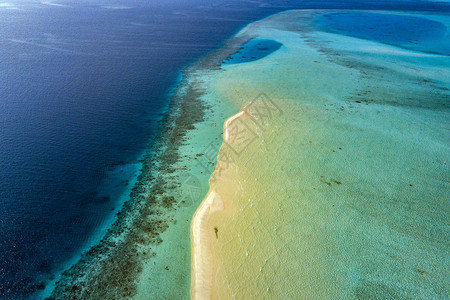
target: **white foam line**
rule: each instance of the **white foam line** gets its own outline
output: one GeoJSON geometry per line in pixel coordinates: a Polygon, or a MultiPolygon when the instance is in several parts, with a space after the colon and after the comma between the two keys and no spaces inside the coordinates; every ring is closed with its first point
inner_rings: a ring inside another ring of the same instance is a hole
{"type": "Polygon", "coordinates": [[[19,9],[18,7],[11,3],[3,2],[4,3],[0,3],[0,9],[19,9]]]}
{"type": "Polygon", "coordinates": [[[128,6],[103,6],[104,9],[121,10],[126,9],[131,9],[134,7],[128,6]]]}
{"type": "Polygon", "coordinates": [[[80,52],[70,50],[62,48],[54,47],[48,45],[37,43],[27,41],[18,39],[7,39],[10,41],[16,43],[24,44],[34,46],[57,51],[74,54],[87,55],[91,55],[91,54],[80,52]]]}
{"type": "Polygon", "coordinates": [[[66,5],[57,3],[48,1],[41,1],[41,5],[42,4],[50,6],[63,7],[69,7],[66,5]]]}

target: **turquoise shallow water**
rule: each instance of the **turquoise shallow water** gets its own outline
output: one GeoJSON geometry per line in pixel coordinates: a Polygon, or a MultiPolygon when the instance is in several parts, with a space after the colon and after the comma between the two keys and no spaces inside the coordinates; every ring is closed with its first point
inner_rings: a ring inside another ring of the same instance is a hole
{"type": "MultiPolygon", "coordinates": [[[[259,61],[226,65],[196,81],[210,89],[211,101],[226,100],[243,109],[225,137],[211,186],[214,193],[207,200],[215,209],[204,227],[210,229],[204,236],[212,249],[214,265],[212,284],[218,299],[445,299],[448,294],[448,152],[449,61],[447,56],[424,53],[426,47],[438,47],[442,34],[432,26],[428,34],[418,32],[420,52],[392,46],[395,38],[384,36],[383,31],[369,33],[362,39],[349,34],[332,34],[313,27],[314,12],[292,11],[277,15],[247,27],[241,34],[280,42],[284,47],[259,61]],[[268,101],[254,101],[262,91],[283,111],[274,114],[268,101]]],[[[390,21],[408,24],[410,14],[395,16],[381,13],[380,26],[390,21]]],[[[438,24],[449,24],[443,15],[418,15],[413,21],[424,21],[425,30],[429,20],[439,20],[438,24]]],[[[343,20],[349,30],[358,27],[368,12],[359,16],[343,20]]],[[[391,26],[403,31],[395,34],[401,42],[412,36],[408,28],[391,26]]],[[[205,282],[198,279],[199,291],[205,282]]]]}
{"type": "Polygon", "coordinates": [[[445,24],[439,21],[430,19],[425,16],[415,16],[386,13],[356,12],[334,12],[321,15],[317,18],[318,24],[321,28],[332,32],[371,40],[410,49],[447,55],[450,55],[450,41],[445,24]]]}

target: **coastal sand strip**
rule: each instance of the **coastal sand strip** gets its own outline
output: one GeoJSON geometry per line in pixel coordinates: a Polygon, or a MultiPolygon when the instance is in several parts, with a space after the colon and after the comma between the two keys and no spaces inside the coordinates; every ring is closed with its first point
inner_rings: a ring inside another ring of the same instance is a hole
{"type": "MultiPolygon", "coordinates": [[[[191,295],[192,299],[200,300],[205,299],[211,299],[215,296],[213,283],[214,277],[214,260],[211,245],[211,232],[209,226],[209,222],[211,214],[217,211],[223,210],[223,200],[219,194],[211,187],[209,192],[195,213],[191,225],[191,247],[192,265],[191,288],[191,295]]],[[[245,111],[241,111],[224,121],[224,142],[229,142],[230,133],[229,128],[231,123],[238,118],[244,115],[245,111]]]]}
{"type": "Polygon", "coordinates": [[[191,231],[192,249],[192,286],[191,293],[192,299],[211,299],[213,294],[213,259],[210,245],[211,241],[208,228],[210,213],[222,209],[222,202],[219,195],[213,190],[211,190],[196,212],[193,219],[191,231]]]}

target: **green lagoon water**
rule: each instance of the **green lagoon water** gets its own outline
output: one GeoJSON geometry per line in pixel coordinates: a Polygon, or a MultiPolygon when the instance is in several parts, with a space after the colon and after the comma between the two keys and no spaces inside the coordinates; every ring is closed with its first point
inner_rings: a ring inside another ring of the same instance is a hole
{"type": "Polygon", "coordinates": [[[345,18],[332,20],[340,29],[318,27],[318,22],[330,12],[288,11],[248,25],[235,38],[271,40],[283,45],[278,50],[258,60],[224,65],[219,69],[200,69],[192,74],[196,85],[206,91],[203,98],[217,113],[217,125],[242,109],[247,112],[236,124],[236,137],[222,145],[216,171],[210,179],[211,188],[223,199],[224,210],[213,213],[209,222],[211,247],[214,258],[214,299],[447,299],[449,294],[449,203],[449,142],[450,61],[446,48],[448,15],[392,13],[353,12],[345,18]],[[438,28],[436,35],[421,34],[413,46],[387,42],[393,34],[380,28],[363,36],[359,33],[348,32],[352,20],[359,22],[364,15],[370,23],[376,19],[380,26],[412,19],[421,30],[438,28]],[[223,102],[232,112],[224,117],[223,102]]]}

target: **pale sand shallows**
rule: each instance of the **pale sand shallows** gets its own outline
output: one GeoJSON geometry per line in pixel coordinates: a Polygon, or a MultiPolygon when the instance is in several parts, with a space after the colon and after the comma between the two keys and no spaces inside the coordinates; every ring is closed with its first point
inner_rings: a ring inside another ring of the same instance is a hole
{"type": "Polygon", "coordinates": [[[284,45],[278,51],[258,61],[243,64],[222,66],[219,70],[205,72],[198,82],[205,90],[205,100],[212,106],[225,102],[243,110],[224,122],[223,140],[215,170],[211,177],[209,193],[196,212],[191,225],[192,266],[191,295],[193,299],[345,299],[445,298],[448,293],[448,194],[449,154],[448,139],[449,57],[426,55],[369,41],[316,31],[310,25],[314,12],[289,11],[249,25],[240,33],[278,41],[284,45]]]}
{"type": "Polygon", "coordinates": [[[213,265],[212,252],[210,247],[211,239],[210,241],[209,222],[209,215],[215,210],[223,208],[222,203],[220,198],[213,189],[208,194],[206,198],[195,213],[192,225],[192,267],[194,271],[191,278],[193,287],[192,292],[192,298],[197,299],[211,299],[213,294],[212,290],[214,286],[212,279],[213,269],[213,265]],[[202,272],[195,272],[195,270],[205,270],[202,272]]]}
{"type": "MultiPolygon", "coordinates": [[[[211,299],[217,297],[217,292],[215,288],[214,278],[215,264],[211,247],[214,237],[211,233],[209,219],[212,213],[225,209],[220,195],[212,187],[195,213],[193,219],[191,227],[192,255],[192,271],[191,280],[192,284],[191,295],[193,299],[211,299]]],[[[230,141],[230,124],[237,119],[243,116],[245,112],[241,111],[240,112],[226,120],[223,127],[224,144],[230,141]]],[[[220,164],[214,173],[219,173],[220,164]]],[[[219,232],[214,232],[215,236],[219,232]]]]}

